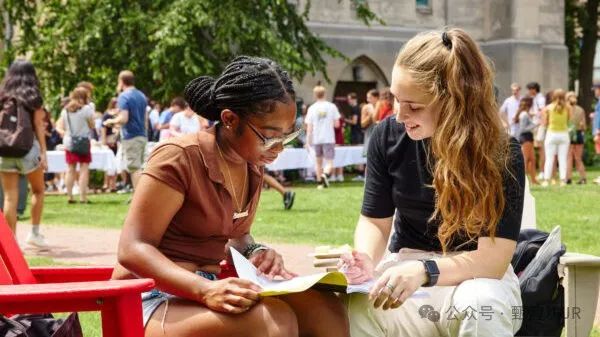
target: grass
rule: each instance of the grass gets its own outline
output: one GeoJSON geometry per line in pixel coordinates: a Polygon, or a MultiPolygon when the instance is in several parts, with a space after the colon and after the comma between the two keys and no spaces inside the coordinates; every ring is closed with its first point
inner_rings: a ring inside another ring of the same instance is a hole
{"type": "MultiPolygon", "coordinates": [[[[363,188],[362,184],[349,182],[336,185],[332,188],[318,191],[313,185],[303,184],[293,187],[297,194],[293,210],[284,211],[281,196],[273,190],[263,191],[252,234],[260,240],[267,242],[277,242],[338,245],[352,242],[354,229],[360,212],[363,188]]],[[[572,185],[564,187],[532,187],[532,193],[536,200],[538,228],[548,231],[558,224],[562,227],[563,240],[569,251],[600,255],[600,237],[597,233],[600,222],[600,210],[598,204],[600,197],[600,186],[592,184],[586,185],[572,185]]],[[[47,196],[44,211],[43,223],[76,226],[87,226],[120,229],[128,208],[125,202],[130,195],[104,194],[89,197],[95,204],[87,205],[68,205],[65,196],[47,196]]],[[[600,171],[591,171],[589,181],[600,174],[600,171]]]]}

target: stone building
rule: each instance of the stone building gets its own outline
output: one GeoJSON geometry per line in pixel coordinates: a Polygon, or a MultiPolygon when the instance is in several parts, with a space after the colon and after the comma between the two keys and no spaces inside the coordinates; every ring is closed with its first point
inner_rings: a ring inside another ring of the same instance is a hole
{"type": "MultiPolygon", "coordinates": [[[[456,27],[464,29],[476,39],[484,52],[493,61],[496,72],[496,84],[500,90],[500,99],[510,94],[509,83],[516,82],[524,86],[527,82],[536,81],[540,83],[543,91],[552,88],[568,88],[568,51],[564,43],[564,0],[369,0],[370,8],[384,20],[386,25],[374,24],[369,27],[357,20],[350,1],[326,0],[312,0],[308,27],[331,46],[343,53],[349,60],[329,59],[327,70],[331,83],[324,82],[322,74],[306,77],[298,85],[298,94],[307,102],[312,102],[312,87],[320,81],[328,87],[328,98],[343,103],[346,92],[355,91],[361,96],[370,88],[381,88],[389,84],[395,58],[402,44],[419,32],[426,30],[456,27]]],[[[303,8],[306,0],[297,0],[299,8],[303,8]]]]}

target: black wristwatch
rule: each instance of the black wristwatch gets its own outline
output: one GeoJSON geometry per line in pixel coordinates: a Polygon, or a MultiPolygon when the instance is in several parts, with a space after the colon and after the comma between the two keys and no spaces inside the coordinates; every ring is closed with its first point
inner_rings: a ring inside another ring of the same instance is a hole
{"type": "Polygon", "coordinates": [[[424,265],[426,273],[428,277],[428,281],[424,284],[421,286],[426,287],[431,287],[437,284],[438,278],[440,273],[436,261],[432,260],[421,260],[421,261],[424,265]]]}

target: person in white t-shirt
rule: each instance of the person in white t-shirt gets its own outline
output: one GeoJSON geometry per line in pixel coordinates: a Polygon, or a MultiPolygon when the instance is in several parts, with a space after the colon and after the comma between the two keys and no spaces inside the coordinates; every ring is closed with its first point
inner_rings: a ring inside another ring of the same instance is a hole
{"type": "Polygon", "coordinates": [[[514,118],[518,111],[520,100],[520,92],[521,88],[519,84],[515,83],[511,83],[511,89],[512,95],[505,99],[500,109],[500,114],[504,123],[510,135],[518,139],[518,132],[519,128],[518,123],[514,123],[514,118]]]}
{"type": "Polygon", "coordinates": [[[195,113],[186,103],[185,109],[181,112],[174,115],[170,121],[170,129],[171,137],[176,137],[192,133],[196,133],[208,127],[208,121],[195,113]]]}
{"type": "Polygon", "coordinates": [[[316,156],[316,172],[318,187],[319,189],[330,186],[328,178],[332,171],[335,152],[335,139],[334,128],[339,127],[339,121],[341,116],[336,105],[325,100],[326,89],[322,86],[318,85],[313,89],[313,93],[316,100],[308,109],[307,115],[305,121],[307,128],[307,145],[314,148],[316,156]],[[326,162],[325,170],[323,167],[323,158],[326,162]]]}

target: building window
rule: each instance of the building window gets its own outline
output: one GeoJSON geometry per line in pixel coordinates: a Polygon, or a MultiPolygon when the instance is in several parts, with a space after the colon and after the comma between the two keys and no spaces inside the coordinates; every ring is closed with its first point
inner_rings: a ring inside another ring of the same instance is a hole
{"type": "Polygon", "coordinates": [[[416,0],[416,8],[417,12],[424,14],[431,14],[432,12],[431,1],[429,0],[416,0]]]}

